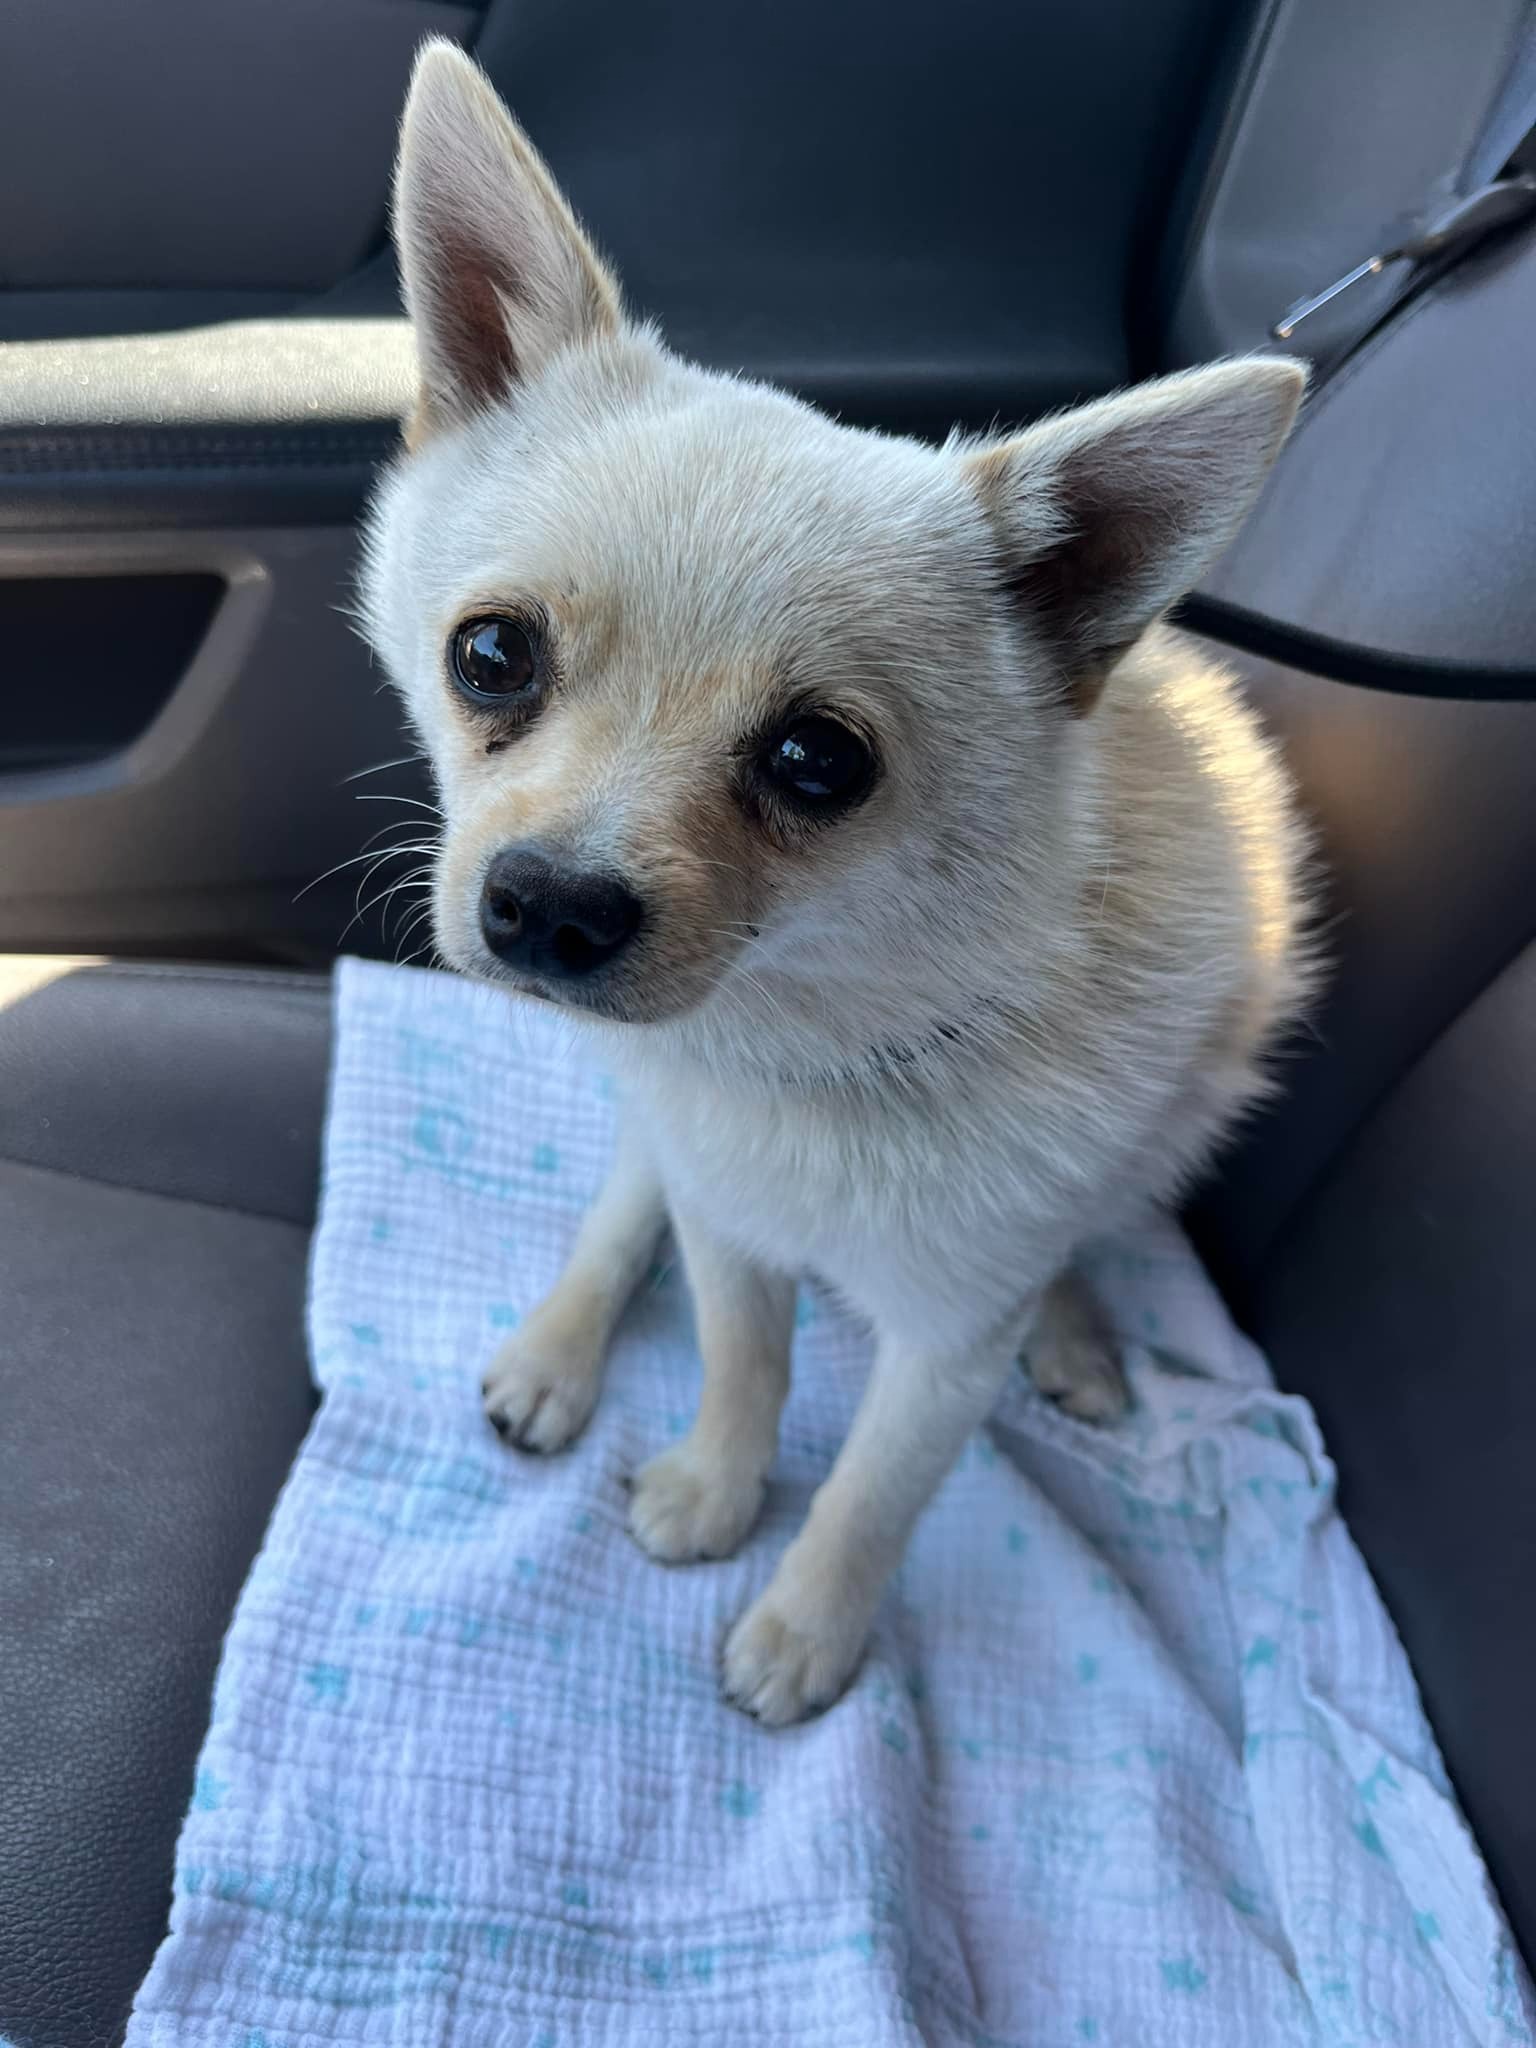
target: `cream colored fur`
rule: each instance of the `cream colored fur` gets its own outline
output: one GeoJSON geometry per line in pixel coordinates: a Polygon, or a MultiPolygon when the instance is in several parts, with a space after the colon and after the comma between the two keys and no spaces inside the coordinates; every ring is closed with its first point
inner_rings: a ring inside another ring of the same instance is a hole
{"type": "Polygon", "coordinates": [[[723,1647],[726,1692],[768,1722],[785,1722],[834,1698],[856,1666],[876,1602],[917,1518],[1031,1336],[1036,1379],[1071,1409],[1104,1419],[1125,1397],[1114,1357],[1067,1268],[1076,1247],[1180,1189],[1262,1084],[1260,1056],[1305,993],[1300,836],[1283,772],[1226,678],[1157,620],[1235,531],[1289,425],[1303,386],[1295,365],[1253,359],[1171,378],[996,443],[934,447],[843,428],[784,394],[685,365],[633,324],[542,166],[467,59],[439,44],[422,57],[406,116],[396,211],[426,380],[412,451],[385,482],[374,513],[364,592],[369,629],[433,761],[446,817],[433,900],[440,951],[464,973],[507,979],[478,933],[481,882],[500,848],[532,838],[623,874],[647,905],[646,928],[615,969],[560,993],[622,1079],[627,1119],[619,1160],[559,1286],[491,1364],[486,1405],[526,1448],[556,1451],[590,1416],[611,1331],[669,1216],[695,1296],[705,1386],[692,1433],[636,1475],[630,1519],[639,1541],[668,1562],[729,1552],[756,1518],[786,1389],[795,1276],[814,1272],[874,1327],[876,1362],[848,1442],[769,1586],[723,1647]],[[788,700],[810,699],[876,735],[882,774],[863,806],[824,828],[777,831],[740,800],[736,764],[788,700]],[[559,651],[556,687],[528,730],[496,747],[454,697],[444,651],[464,617],[535,602],[559,651]]]}

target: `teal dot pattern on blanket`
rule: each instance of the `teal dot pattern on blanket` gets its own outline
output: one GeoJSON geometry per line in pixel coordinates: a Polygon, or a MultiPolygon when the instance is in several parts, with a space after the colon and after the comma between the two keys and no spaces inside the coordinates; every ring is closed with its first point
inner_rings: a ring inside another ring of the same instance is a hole
{"type": "Polygon", "coordinates": [[[1163,1960],[1159,1966],[1164,1987],[1167,1991],[1192,1995],[1204,1991],[1208,1980],[1205,1973],[1188,1956],[1163,1960]]]}
{"type": "Polygon", "coordinates": [[[310,1667],[303,1675],[313,1704],[338,1705],[345,1704],[350,1680],[350,1673],[345,1667],[327,1663],[321,1663],[310,1667]]]}
{"type": "Polygon", "coordinates": [[[700,1380],[690,1306],[675,1252],[664,1248],[621,1325],[604,1399],[580,1444],[548,1461],[509,1451],[480,1414],[480,1377],[556,1276],[612,1151],[614,1085],[581,1062],[563,1025],[443,976],[345,963],[308,1315],[321,1400],[233,1619],[177,1856],[171,1928],[136,2004],[128,2048],[707,2048],[742,2039],[788,2048],[1513,2048],[1532,2043],[1530,1991],[1457,1811],[1392,1630],[1333,1507],[1333,1472],[1306,1405],[1277,1393],[1167,1225],[1094,1251],[1090,1277],[1124,1342],[1136,1404],[1121,1426],[1098,1432],[1060,1416],[1019,1375],[940,1493],[879,1609],[867,1659],[847,1697],[802,1728],[771,1735],[720,1703],[716,1660],[724,1628],[766,1581],[838,1450],[869,1365],[866,1334],[817,1286],[798,1293],[795,1379],[762,1519],[736,1559],[678,1571],[652,1565],[628,1537],[626,1476],[687,1427],[700,1380]]]}
{"type": "Polygon", "coordinates": [[[216,1812],[221,1805],[227,1789],[224,1783],[210,1770],[203,1768],[196,1773],[193,1795],[193,1810],[201,1812],[216,1812]]]}

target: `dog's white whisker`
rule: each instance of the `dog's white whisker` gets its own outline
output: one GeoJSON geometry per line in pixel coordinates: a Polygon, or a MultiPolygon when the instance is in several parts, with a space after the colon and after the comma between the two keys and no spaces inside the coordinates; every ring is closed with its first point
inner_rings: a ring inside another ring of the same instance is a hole
{"type": "Polygon", "coordinates": [[[364,913],[362,898],[374,879],[394,859],[405,856],[412,852],[435,853],[436,849],[431,841],[412,846],[390,845],[377,849],[359,881],[354,900],[354,915],[344,930],[343,937],[364,913]]]}
{"type": "Polygon", "coordinates": [[[301,888],[294,897],[295,902],[332,877],[364,861],[377,862],[395,855],[435,850],[430,842],[409,842],[378,850],[369,845],[359,852],[335,864],[301,888]]]}
{"type": "Polygon", "coordinates": [[[403,889],[419,886],[422,870],[396,880],[364,901],[362,896],[379,864],[377,861],[360,885],[354,913],[338,938],[338,945],[370,911],[387,903],[403,889]]]}
{"type": "Polygon", "coordinates": [[[407,795],[394,793],[359,793],[354,794],[354,802],[379,802],[392,803],[417,808],[439,819],[444,815],[440,807],[434,803],[407,795]]]}
{"type": "Polygon", "coordinates": [[[421,900],[411,909],[401,928],[402,937],[414,930],[431,915],[431,903],[429,895],[424,894],[421,900]]]}
{"type": "MultiPolygon", "coordinates": [[[[413,831],[421,829],[421,820],[388,820],[371,834],[363,844],[365,849],[377,849],[378,843],[387,834],[394,831],[413,831]]],[[[402,850],[430,849],[438,843],[435,839],[417,841],[403,841],[399,843],[402,850]]],[[[387,852],[392,849],[387,847],[383,851],[387,852]]]]}
{"type": "Polygon", "coordinates": [[[399,960],[395,964],[403,966],[411,966],[425,956],[430,957],[434,951],[434,944],[430,940],[399,960]]]}
{"type": "Polygon", "coordinates": [[[422,763],[426,757],[418,754],[408,754],[361,769],[343,778],[339,787],[345,787],[356,781],[400,767],[422,763]]]}
{"type": "MultiPolygon", "coordinates": [[[[425,943],[429,947],[433,941],[430,926],[430,904],[424,904],[416,908],[404,922],[395,936],[395,958],[398,960],[407,942],[426,923],[428,927],[428,937],[425,943]]],[[[417,948],[418,954],[423,948],[417,948]]]]}

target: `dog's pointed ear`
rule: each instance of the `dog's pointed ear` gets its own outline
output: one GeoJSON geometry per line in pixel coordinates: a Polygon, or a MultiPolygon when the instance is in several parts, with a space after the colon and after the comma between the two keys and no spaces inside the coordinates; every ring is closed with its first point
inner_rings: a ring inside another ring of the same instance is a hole
{"type": "Polygon", "coordinates": [[[463,418],[535,375],[564,346],[616,331],[622,317],[618,286],[593,251],[543,160],[509,115],[483,73],[455,44],[436,38],[424,44],[416,63],[404,111],[394,187],[394,228],[407,307],[415,330],[422,386],[414,434],[463,418]]]}
{"type": "Polygon", "coordinates": [[[960,458],[997,531],[1008,588],[1058,660],[1071,707],[1081,715],[1092,708],[1113,665],[1158,615],[1199,581],[1237,531],[1292,424],[1305,387],[1304,367],[1288,359],[1254,357],[1183,373],[1084,407],[960,458]]]}

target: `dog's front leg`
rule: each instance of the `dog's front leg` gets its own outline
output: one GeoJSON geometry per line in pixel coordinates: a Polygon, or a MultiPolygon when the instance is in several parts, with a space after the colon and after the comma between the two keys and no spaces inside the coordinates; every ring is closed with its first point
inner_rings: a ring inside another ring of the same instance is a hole
{"type": "Polygon", "coordinates": [[[623,1124],[611,1174],[583,1222],[569,1261],[552,1291],[502,1345],[483,1384],[486,1415],[499,1433],[524,1449],[548,1454],[566,1445],[587,1422],[598,1400],[610,1340],[619,1318],[651,1260],[666,1219],[662,1186],[642,1137],[630,1124],[623,1124]]]}
{"type": "Polygon", "coordinates": [[[881,1591],[902,1555],[914,1525],[972,1431],[985,1419],[1017,1357],[1022,1323],[1016,1320],[978,1343],[955,1349],[918,1345],[885,1331],[854,1424],[831,1473],[814,1498],[806,1523],[783,1557],[767,1588],[730,1631],[724,1650],[724,1690],[730,1700],[769,1725],[783,1725],[837,1698],[858,1664],[881,1591]]]}
{"type": "Polygon", "coordinates": [[[635,1477],[630,1510],[631,1530],[650,1555],[672,1563],[726,1556],[739,1545],[757,1518],[777,1444],[778,1422],[788,1388],[795,1288],[792,1280],[764,1269],[722,1241],[696,1215],[674,1201],[673,1223],[691,1288],[703,1368],[703,1385],[697,1417],[685,1439],[646,1465],[635,1477]]]}

